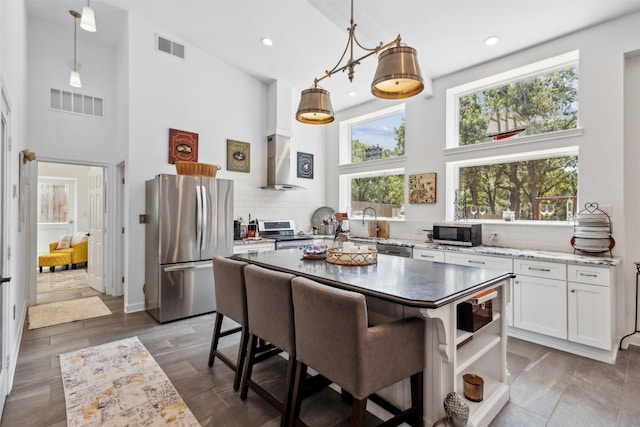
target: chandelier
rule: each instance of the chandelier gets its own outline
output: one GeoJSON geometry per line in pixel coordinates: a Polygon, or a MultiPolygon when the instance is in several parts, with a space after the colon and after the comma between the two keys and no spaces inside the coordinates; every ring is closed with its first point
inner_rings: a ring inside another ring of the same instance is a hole
{"type": "Polygon", "coordinates": [[[371,85],[371,91],[374,96],[385,99],[399,99],[411,97],[421,92],[424,88],[423,80],[417,58],[417,51],[413,48],[401,44],[400,34],[392,41],[386,44],[380,42],[375,48],[366,48],[359,43],[355,34],[356,25],[353,17],[354,13],[353,0],[351,0],[351,15],[348,42],[338,63],[333,69],[326,71],[322,77],[314,79],[313,87],[302,91],[300,101],[296,115],[296,120],[309,124],[326,124],[335,121],[329,92],[318,86],[319,82],[341,71],[347,71],[349,81],[353,80],[355,66],[365,59],[379,52],[378,66],[371,85]],[[354,49],[356,45],[367,53],[358,58],[354,58],[354,49]],[[345,65],[341,65],[348,51],[351,53],[345,65]]]}

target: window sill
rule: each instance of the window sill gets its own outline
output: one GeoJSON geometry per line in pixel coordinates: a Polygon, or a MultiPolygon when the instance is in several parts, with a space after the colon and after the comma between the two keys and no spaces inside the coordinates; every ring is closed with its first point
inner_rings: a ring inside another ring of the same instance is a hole
{"type": "Polygon", "coordinates": [[[583,134],[584,130],[583,128],[574,129],[554,132],[543,134],[524,136],[506,140],[463,146],[448,148],[444,150],[444,155],[450,155],[478,151],[489,150],[497,148],[502,148],[512,146],[526,146],[530,144],[580,136],[583,134]]]}
{"type": "Polygon", "coordinates": [[[372,160],[364,162],[338,165],[339,172],[348,171],[353,171],[365,169],[370,170],[379,170],[383,169],[388,166],[391,167],[398,167],[397,165],[406,162],[406,156],[398,156],[398,157],[376,160],[372,160]]]}
{"type": "Polygon", "coordinates": [[[522,226],[540,226],[563,227],[569,227],[574,228],[574,223],[572,222],[562,221],[524,220],[506,221],[498,219],[491,220],[473,219],[458,221],[459,222],[471,222],[490,225],[522,226]]]}

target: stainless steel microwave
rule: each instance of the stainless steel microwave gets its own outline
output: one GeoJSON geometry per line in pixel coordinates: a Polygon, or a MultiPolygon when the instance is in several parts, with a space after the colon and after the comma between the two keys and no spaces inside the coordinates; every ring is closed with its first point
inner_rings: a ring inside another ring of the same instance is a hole
{"type": "Polygon", "coordinates": [[[433,224],[433,242],[452,245],[467,246],[476,246],[482,244],[482,226],[480,223],[460,222],[441,222],[433,224]]]}

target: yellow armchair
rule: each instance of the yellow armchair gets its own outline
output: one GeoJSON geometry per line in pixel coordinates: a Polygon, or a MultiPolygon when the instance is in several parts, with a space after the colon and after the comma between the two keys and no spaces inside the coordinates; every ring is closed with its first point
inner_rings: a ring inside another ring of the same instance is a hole
{"type": "Polygon", "coordinates": [[[58,241],[49,244],[50,249],[50,253],[69,253],[71,257],[71,263],[73,268],[76,268],[77,264],[82,263],[88,263],[88,240],[86,239],[78,242],[74,244],[72,248],[66,249],[56,249],[58,245],[58,241]]]}

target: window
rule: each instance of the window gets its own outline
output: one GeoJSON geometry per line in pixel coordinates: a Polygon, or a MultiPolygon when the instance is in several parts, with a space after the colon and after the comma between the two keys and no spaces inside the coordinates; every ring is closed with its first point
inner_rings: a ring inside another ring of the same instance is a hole
{"type": "Polygon", "coordinates": [[[577,205],[578,181],[578,148],[566,137],[580,135],[582,131],[578,127],[578,51],[570,53],[451,89],[447,91],[447,181],[448,219],[554,221],[572,221],[577,205]],[[488,136],[490,122],[507,113],[525,123],[520,129],[500,129],[501,134],[488,136]],[[543,150],[536,144],[545,140],[555,140],[556,149],[543,150]],[[488,154],[481,156],[469,153],[482,153],[485,149],[488,154]]]}
{"type": "Polygon", "coordinates": [[[98,97],[94,97],[77,93],[51,88],[50,91],[50,108],[56,110],[96,117],[103,117],[103,99],[98,97]]]}
{"type": "Polygon", "coordinates": [[[340,210],[350,212],[351,217],[360,217],[365,207],[374,207],[378,218],[394,218],[399,219],[403,217],[405,198],[404,152],[405,144],[404,136],[405,124],[404,104],[340,123],[340,210]]]}
{"type": "Polygon", "coordinates": [[[468,219],[508,219],[502,215],[506,212],[514,212],[509,220],[526,220],[571,221],[575,215],[578,175],[578,156],[573,154],[554,157],[458,167],[459,193],[459,215],[465,214],[468,219]]]}

